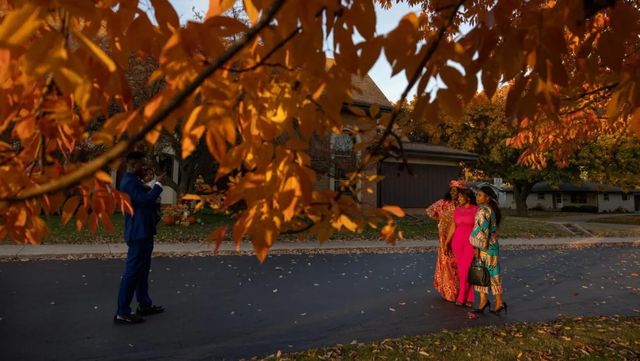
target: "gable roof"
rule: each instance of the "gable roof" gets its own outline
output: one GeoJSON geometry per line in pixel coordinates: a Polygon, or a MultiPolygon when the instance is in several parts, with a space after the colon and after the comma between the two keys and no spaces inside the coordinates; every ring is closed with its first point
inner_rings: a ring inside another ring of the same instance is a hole
{"type": "MultiPolygon", "coordinates": [[[[393,105],[369,75],[362,76],[352,75],[351,78],[351,82],[355,89],[352,94],[352,105],[368,106],[367,107],[373,104],[378,104],[382,110],[392,110],[393,105]]],[[[335,65],[335,60],[327,57],[326,63],[327,69],[335,65]]]]}

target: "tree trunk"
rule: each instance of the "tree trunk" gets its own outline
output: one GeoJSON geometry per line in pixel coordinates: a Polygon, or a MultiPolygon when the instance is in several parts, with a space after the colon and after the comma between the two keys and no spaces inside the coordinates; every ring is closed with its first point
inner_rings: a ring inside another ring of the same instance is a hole
{"type": "Polygon", "coordinates": [[[528,217],[528,212],[527,199],[533,187],[537,182],[513,182],[514,186],[514,197],[516,202],[516,206],[517,216],[522,217],[528,217]]]}

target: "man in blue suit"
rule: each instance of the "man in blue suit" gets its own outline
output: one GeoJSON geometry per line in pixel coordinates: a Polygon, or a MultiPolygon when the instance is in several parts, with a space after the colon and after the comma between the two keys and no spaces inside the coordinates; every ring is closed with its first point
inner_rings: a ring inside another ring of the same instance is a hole
{"type": "Polygon", "coordinates": [[[159,177],[151,190],[146,189],[141,179],[144,175],[147,168],[146,155],[141,152],[132,152],[127,155],[127,169],[119,184],[119,190],[129,195],[134,213],[125,215],[125,222],[124,237],[128,247],[128,251],[125,270],[122,276],[118,296],[118,309],[113,321],[118,324],[133,324],[145,321],[141,316],[155,314],[163,312],[164,308],[153,304],[148,292],[148,279],[157,221],[156,202],[163,189],[160,182],[164,180],[163,176],[159,177]],[[130,306],[134,292],[139,305],[136,313],[132,313],[130,306]]]}

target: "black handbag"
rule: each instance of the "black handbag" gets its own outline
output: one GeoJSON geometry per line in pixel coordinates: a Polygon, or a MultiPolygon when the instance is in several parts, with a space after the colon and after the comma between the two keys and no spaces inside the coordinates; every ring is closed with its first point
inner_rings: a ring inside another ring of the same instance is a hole
{"type": "Polygon", "coordinates": [[[490,277],[488,269],[481,263],[479,259],[476,259],[473,263],[469,270],[468,277],[468,282],[473,285],[477,286],[481,286],[485,287],[490,285],[490,277]]]}

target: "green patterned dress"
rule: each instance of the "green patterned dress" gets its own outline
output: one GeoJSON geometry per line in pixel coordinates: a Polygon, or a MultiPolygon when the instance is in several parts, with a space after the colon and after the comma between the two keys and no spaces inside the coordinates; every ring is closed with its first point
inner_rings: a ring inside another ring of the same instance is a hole
{"type": "MultiPolygon", "coordinates": [[[[499,253],[499,244],[497,238],[497,224],[495,215],[489,206],[484,205],[479,207],[475,217],[475,225],[470,236],[470,243],[476,248],[480,249],[480,260],[488,270],[491,278],[491,292],[494,294],[502,294],[502,283],[500,274],[499,253]]],[[[475,286],[476,291],[482,293],[487,294],[490,287],[475,286]]]]}

